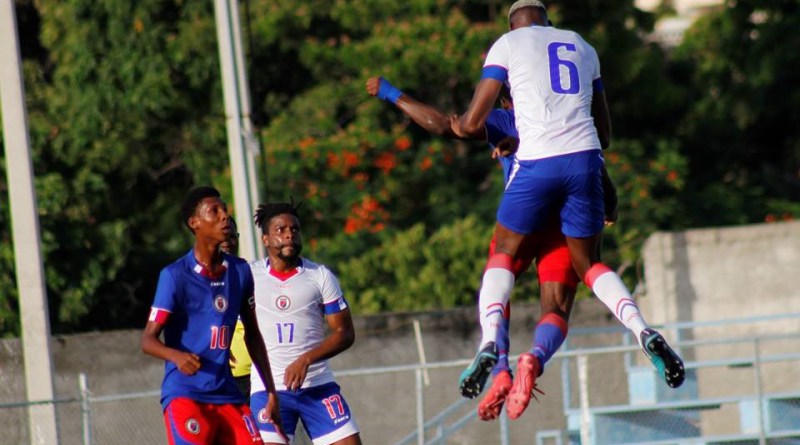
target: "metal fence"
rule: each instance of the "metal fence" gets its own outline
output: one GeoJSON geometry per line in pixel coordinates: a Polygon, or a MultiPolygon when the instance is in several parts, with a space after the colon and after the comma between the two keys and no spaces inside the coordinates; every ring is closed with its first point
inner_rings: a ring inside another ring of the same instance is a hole
{"type": "MultiPolygon", "coordinates": [[[[540,445],[700,444],[725,443],[771,445],[800,444],[800,313],[703,323],[678,323],[660,328],[673,346],[679,349],[686,362],[687,380],[678,391],[667,388],[627,333],[619,329],[572,329],[569,341],[549,364],[550,375],[560,370],[561,396],[559,422],[546,428],[539,427],[524,436],[525,442],[540,445]]],[[[28,409],[44,403],[56,405],[60,445],[119,445],[135,443],[166,443],[158,390],[125,394],[95,395],[83,375],[77,397],[51,401],[0,404],[0,445],[29,445],[28,409]]],[[[504,415],[493,427],[493,439],[473,438],[463,432],[476,424],[475,402],[456,398],[431,410],[431,386],[424,385],[428,378],[448,380],[470,362],[465,360],[341,371],[335,374],[340,381],[356,381],[365,388],[384,375],[411,377],[404,397],[413,407],[388,405],[385,412],[357,412],[362,427],[371,423],[371,417],[406,418],[408,428],[406,437],[392,439],[386,434],[382,443],[416,444],[455,443],[520,443],[511,439],[513,429],[526,427],[518,422],[510,426],[504,415]]],[[[347,395],[352,405],[371,391],[347,395]]],[[[299,443],[308,443],[301,433],[299,443]]]]}

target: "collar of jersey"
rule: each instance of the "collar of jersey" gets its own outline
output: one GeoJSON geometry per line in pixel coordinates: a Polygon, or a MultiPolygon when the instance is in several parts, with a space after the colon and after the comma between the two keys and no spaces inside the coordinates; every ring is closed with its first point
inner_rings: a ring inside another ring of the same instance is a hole
{"type": "Polygon", "coordinates": [[[193,271],[198,274],[204,277],[211,279],[218,279],[224,275],[228,268],[228,262],[223,253],[222,269],[218,275],[214,275],[201,264],[197,260],[192,249],[189,253],[190,261],[193,271]]]}
{"type": "Polygon", "coordinates": [[[281,272],[271,268],[269,261],[269,258],[265,258],[264,263],[268,274],[283,281],[285,281],[303,271],[303,259],[300,257],[298,266],[292,269],[287,272],[281,272]]]}

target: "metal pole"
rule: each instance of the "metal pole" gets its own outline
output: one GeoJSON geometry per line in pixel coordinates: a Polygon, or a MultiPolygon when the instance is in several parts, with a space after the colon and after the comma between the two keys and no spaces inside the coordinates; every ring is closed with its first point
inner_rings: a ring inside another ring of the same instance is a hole
{"type": "MultiPolygon", "coordinates": [[[[424,345],[422,341],[421,331],[420,324],[418,319],[414,319],[413,323],[415,335],[418,354],[421,366],[426,366],[426,358],[424,349],[424,345]]],[[[429,376],[427,368],[423,368],[423,381],[425,386],[430,386],[429,376]]]]}
{"type": "Polygon", "coordinates": [[[763,391],[760,356],[760,342],[759,338],[755,338],[754,343],[754,361],[753,363],[757,402],[756,404],[757,410],[757,416],[759,428],[759,445],[766,445],[767,441],[765,436],[766,430],[764,420],[764,410],[763,391]]]}
{"type": "Polygon", "coordinates": [[[91,408],[89,400],[89,393],[87,377],[85,373],[79,373],[79,389],[81,401],[81,408],[83,428],[83,445],[92,445],[92,435],[91,412],[91,408]]]}
{"type": "MultiPolygon", "coordinates": [[[[0,109],[2,113],[3,131],[12,226],[15,264],[21,322],[27,401],[52,401],[54,392],[53,373],[49,341],[50,337],[49,315],[40,246],[39,224],[32,165],[25,101],[25,97],[14,0],[0,0],[0,79],[0,109]]],[[[51,403],[29,405],[29,427],[31,443],[37,445],[49,445],[58,444],[57,422],[55,406],[51,403]]]]}
{"type": "Polygon", "coordinates": [[[581,413],[580,436],[582,445],[593,445],[592,441],[589,398],[588,389],[588,357],[585,355],[579,355],[577,358],[580,403],[581,413]]]}
{"type": "Polygon", "coordinates": [[[509,420],[505,410],[501,410],[499,418],[500,432],[500,445],[510,445],[509,430],[509,420]]]}
{"type": "Polygon", "coordinates": [[[417,427],[417,441],[418,445],[425,445],[425,426],[424,403],[423,373],[422,368],[417,368],[415,372],[416,396],[417,427]]]}
{"type": "MultiPolygon", "coordinates": [[[[231,19],[232,40],[234,47],[234,55],[236,63],[237,81],[240,117],[242,124],[241,130],[244,142],[244,156],[248,174],[251,203],[252,208],[256,209],[262,198],[258,181],[258,174],[256,166],[256,158],[260,153],[260,147],[258,139],[255,135],[251,117],[251,107],[249,87],[246,66],[246,62],[242,45],[240,17],[237,0],[228,0],[231,19]]],[[[263,256],[264,252],[263,243],[257,241],[256,250],[258,257],[263,256]]],[[[252,224],[252,217],[248,220],[252,224]]]]}
{"type": "MultiPolygon", "coordinates": [[[[214,2],[225,108],[226,124],[234,198],[235,212],[239,220],[240,244],[240,253],[242,257],[252,260],[260,257],[258,247],[260,243],[254,226],[251,221],[254,211],[242,132],[241,108],[238,83],[237,68],[234,44],[232,34],[232,24],[234,19],[231,15],[229,0],[215,0],[214,2]]],[[[237,15],[235,19],[238,23],[239,19],[237,15]]]]}

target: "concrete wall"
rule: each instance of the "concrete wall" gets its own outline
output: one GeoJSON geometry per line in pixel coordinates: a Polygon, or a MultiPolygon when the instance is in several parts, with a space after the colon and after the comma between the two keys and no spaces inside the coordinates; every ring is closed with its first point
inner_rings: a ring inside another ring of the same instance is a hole
{"type": "Polygon", "coordinates": [[[642,251],[645,268],[646,292],[639,303],[650,323],[696,320],[711,320],[792,312],[800,312],[800,289],[793,280],[800,271],[800,222],[784,222],[780,223],[694,230],[679,232],[658,232],[648,238],[642,251]]]}

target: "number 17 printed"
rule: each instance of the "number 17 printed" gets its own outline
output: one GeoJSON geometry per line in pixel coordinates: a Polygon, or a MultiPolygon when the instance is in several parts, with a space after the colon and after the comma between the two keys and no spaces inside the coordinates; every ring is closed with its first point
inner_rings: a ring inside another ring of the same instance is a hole
{"type": "Polygon", "coordinates": [[[288,343],[293,343],[294,332],[294,328],[295,324],[292,322],[286,322],[282,323],[275,323],[277,330],[278,343],[284,343],[285,340],[287,344],[288,343]],[[285,338],[286,335],[286,341],[285,338]]]}

